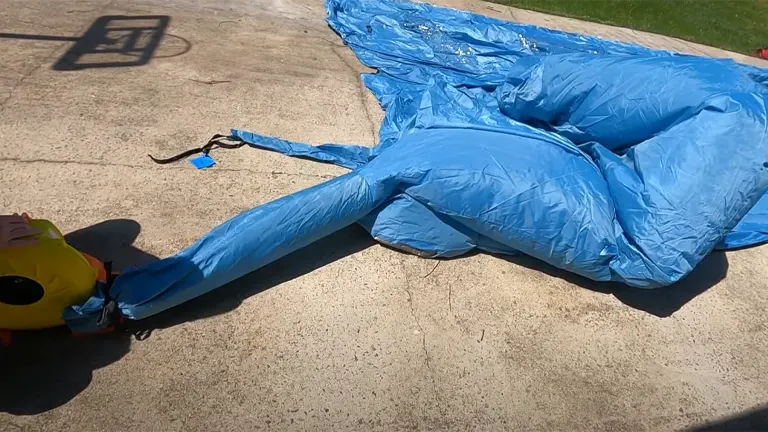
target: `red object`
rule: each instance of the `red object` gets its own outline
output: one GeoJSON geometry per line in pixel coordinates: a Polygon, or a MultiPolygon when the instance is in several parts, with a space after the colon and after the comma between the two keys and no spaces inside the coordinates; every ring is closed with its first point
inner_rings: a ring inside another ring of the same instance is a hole
{"type": "Polygon", "coordinates": [[[12,335],[11,331],[7,330],[0,330],[0,347],[7,347],[11,345],[12,341],[12,335]]]}
{"type": "Polygon", "coordinates": [[[755,51],[755,56],[763,59],[768,60],[768,48],[760,48],[755,51]]]}

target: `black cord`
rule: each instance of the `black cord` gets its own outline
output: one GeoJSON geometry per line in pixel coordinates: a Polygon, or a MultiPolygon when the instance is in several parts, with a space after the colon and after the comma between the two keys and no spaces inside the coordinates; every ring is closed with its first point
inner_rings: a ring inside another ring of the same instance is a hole
{"type": "Polygon", "coordinates": [[[234,149],[244,146],[246,143],[234,137],[219,134],[215,134],[204,146],[197,148],[188,150],[172,157],[161,159],[148,155],[152,160],[154,162],[158,164],[169,164],[199,153],[206,155],[215,148],[234,149]],[[232,141],[235,143],[227,143],[222,141],[232,141]]]}

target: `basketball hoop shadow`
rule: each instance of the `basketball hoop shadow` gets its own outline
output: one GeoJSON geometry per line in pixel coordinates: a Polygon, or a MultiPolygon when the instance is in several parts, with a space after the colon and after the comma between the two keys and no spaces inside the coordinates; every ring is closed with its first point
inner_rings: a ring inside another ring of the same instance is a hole
{"type": "Polygon", "coordinates": [[[165,35],[181,42],[178,52],[162,57],[171,57],[184,54],[191,48],[191,44],[183,38],[165,34],[170,21],[170,16],[102,16],[95,21],[81,38],[76,38],[74,43],[66,53],[60,57],[51,68],[58,71],[73,71],[94,68],[129,67],[145,65],[154,57],[159,46],[165,35]]]}

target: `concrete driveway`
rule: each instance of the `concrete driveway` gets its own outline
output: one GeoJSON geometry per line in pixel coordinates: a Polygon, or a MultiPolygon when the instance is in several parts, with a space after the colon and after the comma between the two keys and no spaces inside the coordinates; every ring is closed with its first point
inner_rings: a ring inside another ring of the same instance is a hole
{"type": "MultiPolygon", "coordinates": [[[[768,247],[711,256],[687,281],[666,290],[647,292],[596,284],[525,259],[510,261],[483,254],[438,263],[389,250],[372,242],[362,230],[352,226],[220,290],[151,320],[142,334],[73,340],[57,331],[20,337],[14,350],[0,354],[0,431],[339,430],[671,430],[683,428],[766,426],[768,394],[768,247]]],[[[199,172],[186,162],[163,166],[153,164],[146,155],[168,156],[203,144],[212,135],[235,127],[304,142],[374,144],[382,113],[358,79],[364,68],[326,25],[321,0],[156,0],[134,1],[70,0],[6,0],[0,7],[0,204],[3,212],[25,211],[55,221],[74,244],[123,268],[173,254],[231,216],[249,208],[341,174],[343,169],[249,149],[216,152],[218,167],[199,172]],[[166,34],[146,65],[139,53],[75,55],[72,44],[101,16],[144,16],[148,26],[170,16],[166,34]]],[[[445,1],[441,3],[499,17],[703,55],[728,56],[759,65],[757,60],[669,38],[522,11],[475,1],[445,1]]]]}

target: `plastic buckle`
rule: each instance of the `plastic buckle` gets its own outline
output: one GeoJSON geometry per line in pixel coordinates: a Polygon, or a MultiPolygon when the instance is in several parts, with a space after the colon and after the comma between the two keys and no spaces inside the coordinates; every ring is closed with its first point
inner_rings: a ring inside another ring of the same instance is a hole
{"type": "Polygon", "coordinates": [[[116,304],[114,300],[110,300],[102,309],[100,316],[97,321],[96,324],[98,328],[103,330],[108,328],[112,323],[112,317],[114,316],[116,309],[116,304]]]}

